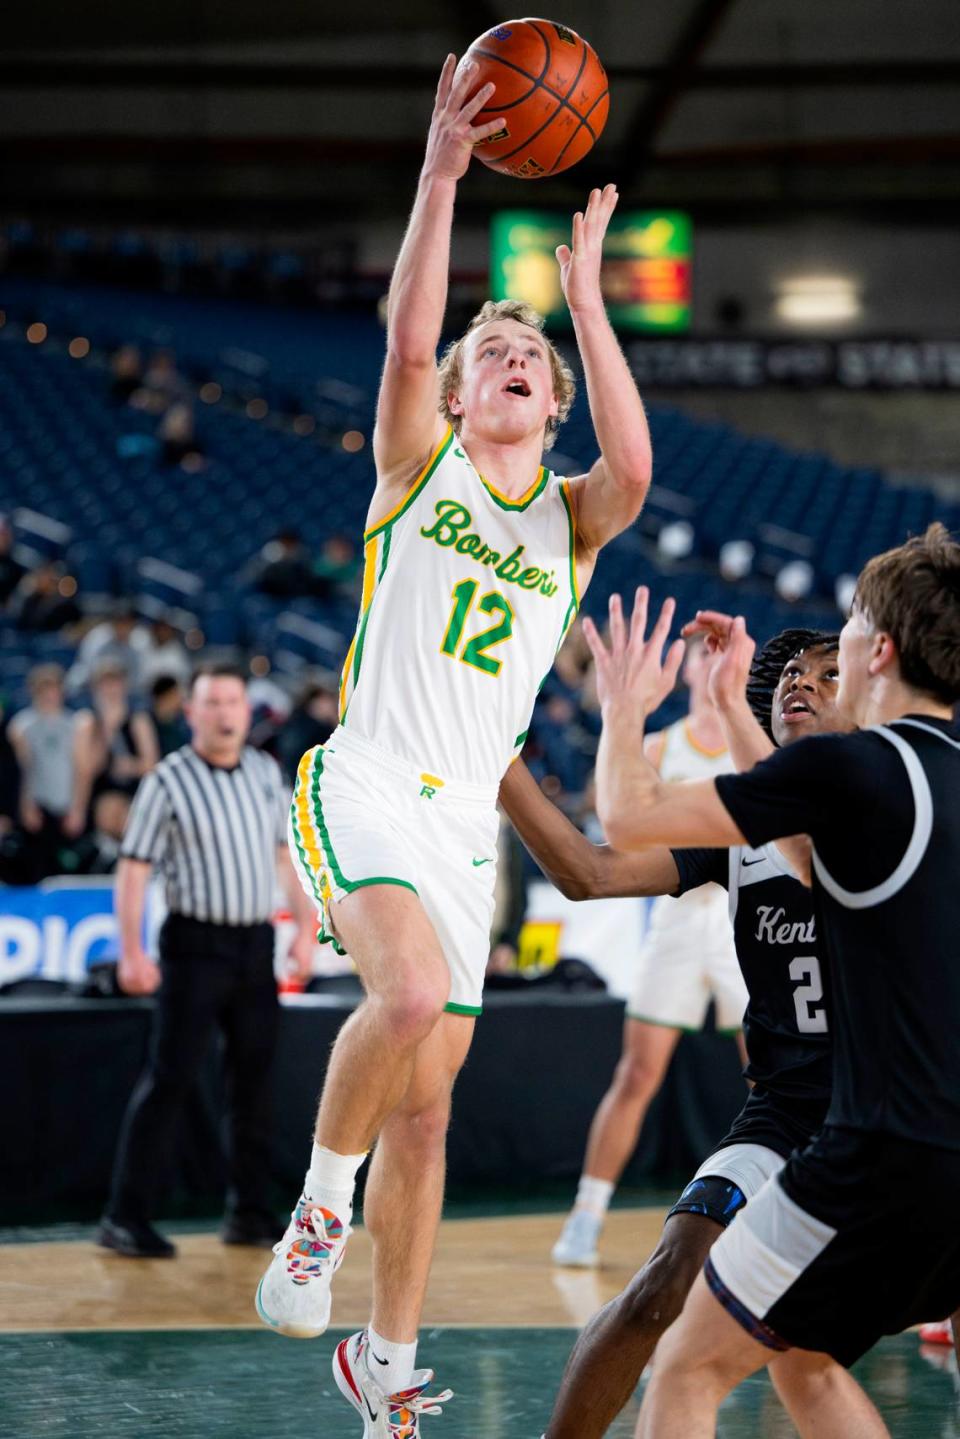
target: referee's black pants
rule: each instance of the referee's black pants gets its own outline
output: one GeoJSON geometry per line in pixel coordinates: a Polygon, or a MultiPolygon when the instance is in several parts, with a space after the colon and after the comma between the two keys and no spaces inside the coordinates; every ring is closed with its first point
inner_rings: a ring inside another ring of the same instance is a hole
{"type": "Polygon", "coordinates": [[[271,1072],[278,1031],[279,1010],[273,966],[273,929],[269,923],[229,927],[171,914],[163,924],[158,941],[162,980],[158,995],[148,1066],[135,1087],[123,1121],[115,1163],[108,1215],[118,1223],[155,1218],[158,1194],[171,1169],[178,1122],[191,1088],[200,1071],[214,1031],[219,1027],[224,1041],[228,1176],[227,1213],[242,1219],[269,1215],[271,1072]]]}

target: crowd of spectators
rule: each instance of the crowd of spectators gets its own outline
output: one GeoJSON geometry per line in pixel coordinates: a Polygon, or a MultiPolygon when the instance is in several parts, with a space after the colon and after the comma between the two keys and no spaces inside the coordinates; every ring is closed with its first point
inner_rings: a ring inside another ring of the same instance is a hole
{"type": "MultiPolygon", "coordinates": [[[[11,520],[0,514],[0,621],[19,632],[21,647],[38,655],[11,713],[10,698],[0,693],[0,883],[30,885],[56,874],[110,873],[129,804],[142,777],[164,756],[190,740],[185,711],[192,668],[207,655],[185,645],[182,612],[147,610],[129,597],[90,604],[56,553],[38,554],[18,545],[11,520]],[[48,642],[53,642],[57,663],[41,662],[48,642]]],[[[546,790],[578,818],[577,804],[592,771],[600,728],[589,653],[576,624],[543,691],[528,739],[525,756],[546,790]]],[[[319,550],[309,548],[297,528],[286,525],[253,554],[238,576],[241,590],[279,602],[313,601],[330,621],[332,637],[351,631],[362,586],[362,559],[351,536],[329,533],[319,550]]],[[[194,423],[194,391],[169,348],[145,353],[138,345],[123,344],[112,354],[105,386],[109,403],[157,417],[153,435],[130,434],[130,444],[147,445],[157,464],[195,471],[206,463],[194,423]]],[[[274,754],[292,785],[302,752],[329,737],[338,718],[337,678],[332,672],[304,670],[298,693],[263,670],[263,656],[257,656],[249,690],[255,713],[250,742],[274,754]]]]}
{"type": "MultiPolygon", "coordinates": [[[[190,741],[186,712],[191,671],[206,655],[188,649],[171,612],[144,614],[133,599],[120,598],[87,615],[71,587],[60,584],[65,568],[47,557],[26,563],[16,555],[12,523],[0,515],[0,621],[17,629],[28,648],[40,648],[39,635],[60,643],[59,663],[37,662],[26,675],[26,695],[11,709],[9,697],[0,692],[0,883],[29,886],[57,874],[109,874],[115,863],[126,814],[139,782],[161,758],[190,741]]],[[[251,675],[250,693],[255,715],[250,741],[274,754],[292,784],[302,751],[327,739],[336,724],[338,700],[334,676],[306,673],[296,694],[264,674],[251,675]]],[[[291,588],[271,588],[269,576],[278,552],[269,545],[248,565],[250,590],[266,575],[265,592],[278,597],[320,596],[355,604],[358,578],[354,547],[345,537],[333,536],[314,563],[298,539],[284,541],[279,566],[291,588]],[[297,567],[286,565],[283,554],[296,552],[297,567]]]]}
{"type": "Polygon", "coordinates": [[[279,599],[314,598],[329,604],[345,601],[354,604],[359,601],[361,566],[353,541],[346,535],[335,533],[325,539],[318,555],[313,555],[295,528],[285,527],[266,543],[245,568],[242,579],[260,594],[279,599]]]}
{"type": "Polygon", "coordinates": [[[192,388],[178,368],[175,355],[168,349],[157,350],[145,360],[138,346],[124,343],[110,357],[110,398],[114,404],[146,412],[158,418],[152,437],[137,433],[129,437],[129,445],[139,451],[151,451],[160,466],[166,468],[177,466],[189,473],[199,473],[206,465],[204,449],[196,430],[192,388]]]}

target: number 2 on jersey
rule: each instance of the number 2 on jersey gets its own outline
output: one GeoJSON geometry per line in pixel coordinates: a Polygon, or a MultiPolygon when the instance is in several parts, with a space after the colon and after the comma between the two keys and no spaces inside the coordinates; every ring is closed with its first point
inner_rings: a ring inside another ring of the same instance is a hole
{"type": "Polygon", "coordinates": [[[795,981],[808,981],[798,985],[794,992],[794,999],[798,1031],[802,1033],[826,1033],[828,1029],[826,1011],[824,1007],[812,1008],[814,1004],[823,999],[823,987],[819,964],[816,957],[796,957],[789,966],[789,977],[795,981]]]}
{"type": "Polygon", "coordinates": [[[461,661],[492,676],[498,676],[502,662],[486,653],[493,645],[501,643],[511,637],[514,617],[512,608],[504,596],[496,591],[487,592],[477,601],[476,608],[487,615],[500,615],[500,621],[468,639],[460,649],[463,632],[479,586],[478,580],[464,579],[453,588],[454,604],[441,645],[441,653],[461,661]]]}

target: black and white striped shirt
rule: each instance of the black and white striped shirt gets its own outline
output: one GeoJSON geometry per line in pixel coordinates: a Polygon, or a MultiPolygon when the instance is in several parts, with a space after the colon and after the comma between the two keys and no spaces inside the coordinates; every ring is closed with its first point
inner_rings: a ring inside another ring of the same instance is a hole
{"type": "Polygon", "coordinates": [[[189,744],[166,757],[141,781],[131,809],[121,848],[121,856],[155,864],[163,875],[169,911],[196,919],[230,925],[248,925],[268,920],[274,909],[277,846],[284,844],[289,801],[278,766],[271,757],[246,746],[236,767],[226,768],[209,764],[189,744]]]}

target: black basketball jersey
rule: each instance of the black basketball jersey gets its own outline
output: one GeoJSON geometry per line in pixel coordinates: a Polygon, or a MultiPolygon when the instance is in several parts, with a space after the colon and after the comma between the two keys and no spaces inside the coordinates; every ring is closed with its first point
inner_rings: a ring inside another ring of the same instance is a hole
{"type": "Polygon", "coordinates": [[[797,880],[774,844],[759,848],[683,849],[672,851],[680,874],[679,894],[711,880],[727,888],[736,953],[749,994],[743,1029],[749,1061],[745,1075],[772,1092],[783,1096],[825,1100],[830,1096],[832,1077],[829,976],[818,950],[811,892],[797,880]]]}
{"type": "Polygon", "coordinates": [[[742,775],[720,777],[716,782],[722,801],[750,843],[761,844],[779,836],[807,832],[814,843],[814,907],[821,954],[830,962],[833,988],[834,1085],[828,1123],[960,1150],[960,743],[950,723],[923,716],[908,717],[852,735],[819,737],[801,741],[742,775]]]}

